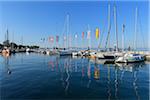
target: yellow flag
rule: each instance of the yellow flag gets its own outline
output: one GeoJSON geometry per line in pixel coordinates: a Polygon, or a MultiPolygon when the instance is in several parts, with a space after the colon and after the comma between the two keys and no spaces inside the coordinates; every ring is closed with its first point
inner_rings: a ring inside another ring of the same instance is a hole
{"type": "Polygon", "coordinates": [[[99,37],[99,28],[96,28],[96,33],[95,34],[97,40],[99,37]]]}

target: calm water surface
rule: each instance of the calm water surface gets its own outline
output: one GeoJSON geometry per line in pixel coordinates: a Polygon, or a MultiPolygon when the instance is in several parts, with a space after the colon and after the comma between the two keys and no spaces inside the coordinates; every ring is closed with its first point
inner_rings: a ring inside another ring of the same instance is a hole
{"type": "Polygon", "coordinates": [[[0,92],[1,100],[6,100],[11,99],[15,100],[30,99],[82,99],[111,99],[121,99],[134,100],[132,99],[141,100],[149,100],[149,69],[150,65],[145,63],[133,64],[127,64],[129,65],[121,64],[116,65],[114,64],[100,64],[96,63],[92,60],[85,58],[73,58],[69,57],[49,56],[37,54],[15,54],[8,58],[4,58],[0,55],[0,92]]]}

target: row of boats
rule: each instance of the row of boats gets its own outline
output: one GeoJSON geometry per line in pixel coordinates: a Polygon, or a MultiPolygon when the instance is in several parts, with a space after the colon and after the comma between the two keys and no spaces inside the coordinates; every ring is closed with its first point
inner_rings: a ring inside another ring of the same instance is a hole
{"type": "MultiPolygon", "coordinates": [[[[136,52],[132,51],[133,52],[129,51],[99,51],[87,49],[88,50],[78,50],[62,49],[53,50],[45,49],[40,49],[32,50],[28,48],[27,48],[25,52],[32,52],[30,51],[34,52],[41,53],[49,55],[54,55],[65,56],[80,57],[86,57],[97,60],[103,60],[111,62],[120,63],[128,63],[141,62],[145,60],[145,56],[144,54],[140,54],[136,52]]],[[[11,50],[7,49],[3,49],[5,50],[2,50],[2,54],[3,56],[8,55],[12,54],[11,53],[11,50]]]]}
{"type": "Polygon", "coordinates": [[[117,63],[125,63],[140,62],[145,60],[145,59],[144,55],[137,54],[133,53],[125,52],[91,52],[89,56],[96,59],[105,59],[109,61],[113,61],[117,63]]]}
{"type": "MultiPolygon", "coordinates": [[[[133,51],[134,52],[128,51],[121,52],[117,51],[119,52],[113,51],[109,52],[107,51],[103,52],[105,51],[101,52],[103,51],[87,50],[81,50],[77,51],[73,50],[59,50],[56,52],[55,50],[55,54],[58,54],[60,56],[66,56],[81,57],[86,57],[97,60],[102,60],[118,63],[128,63],[141,62],[145,60],[145,55],[139,54],[133,51]]],[[[51,52],[47,50],[46,52],[45,50],[45,54],[51,54],[48,52],[51,52]]]]}

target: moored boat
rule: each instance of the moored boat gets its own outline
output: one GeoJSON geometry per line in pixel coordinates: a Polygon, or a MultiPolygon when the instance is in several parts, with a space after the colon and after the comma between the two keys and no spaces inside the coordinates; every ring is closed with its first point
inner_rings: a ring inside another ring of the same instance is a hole
{"type": "Polygon", "coordinates": [[[73,51],[75,52],[72,52],[72,56],[78,56],[78,52],[77,51],[73,51]]]}
{"type": "Polygon", "coordinates": [[[70,50],[61,50],[59,53],[60,56],[72,56],[72,51],[70,50]]]}
{"type": "Polygon", "coordinates": [[[105,53],[104,56],[105,59],[115,59],[115,57],[116,57],[114,53],[105,53]]]}
{"type": "Polygon", "coordinates": [[[117,63],[128,63],[141,62],[145,60],[144,56],[139,54],[133,54],[135,53],[131,54],[126,53],[124,56],[120,57],[119,57],[114,61],[117,63]]]}
{"type": "Polygon", "coordinates": [[[95,56],[96,58],[100,59],[104,59],[104,53],[102,52],[97,52],[95,56]]]}
{"type": "Polygon", "coordinates": [[[11,55],[11,51],[7,48],[4,48],[2,51],[2,55],[5,56],[10,56],[11,55]]]}

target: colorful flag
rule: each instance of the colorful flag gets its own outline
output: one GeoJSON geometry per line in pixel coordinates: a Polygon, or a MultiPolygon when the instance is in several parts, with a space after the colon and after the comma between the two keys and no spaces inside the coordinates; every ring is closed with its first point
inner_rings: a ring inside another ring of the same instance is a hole
{"type": "Polygon", "coordinates": [[[90,30],[88,30],[87,33],[87,39],[90,39],[90,30]]]}
{"type": "Polygon", "coordinates": [[[96,28],[96,31],[95,34],[97,40],[99,37],[99,28],[96,28]]]}
{"type": "Polygon", "coordinates": [[[51,42],[54,42],[54,37],[51,37],[51,42]]]}
{"type": "Polygon", "coordinates": [[[84,38],[84,32],[82,32],[82,38],[84,38]]]}

